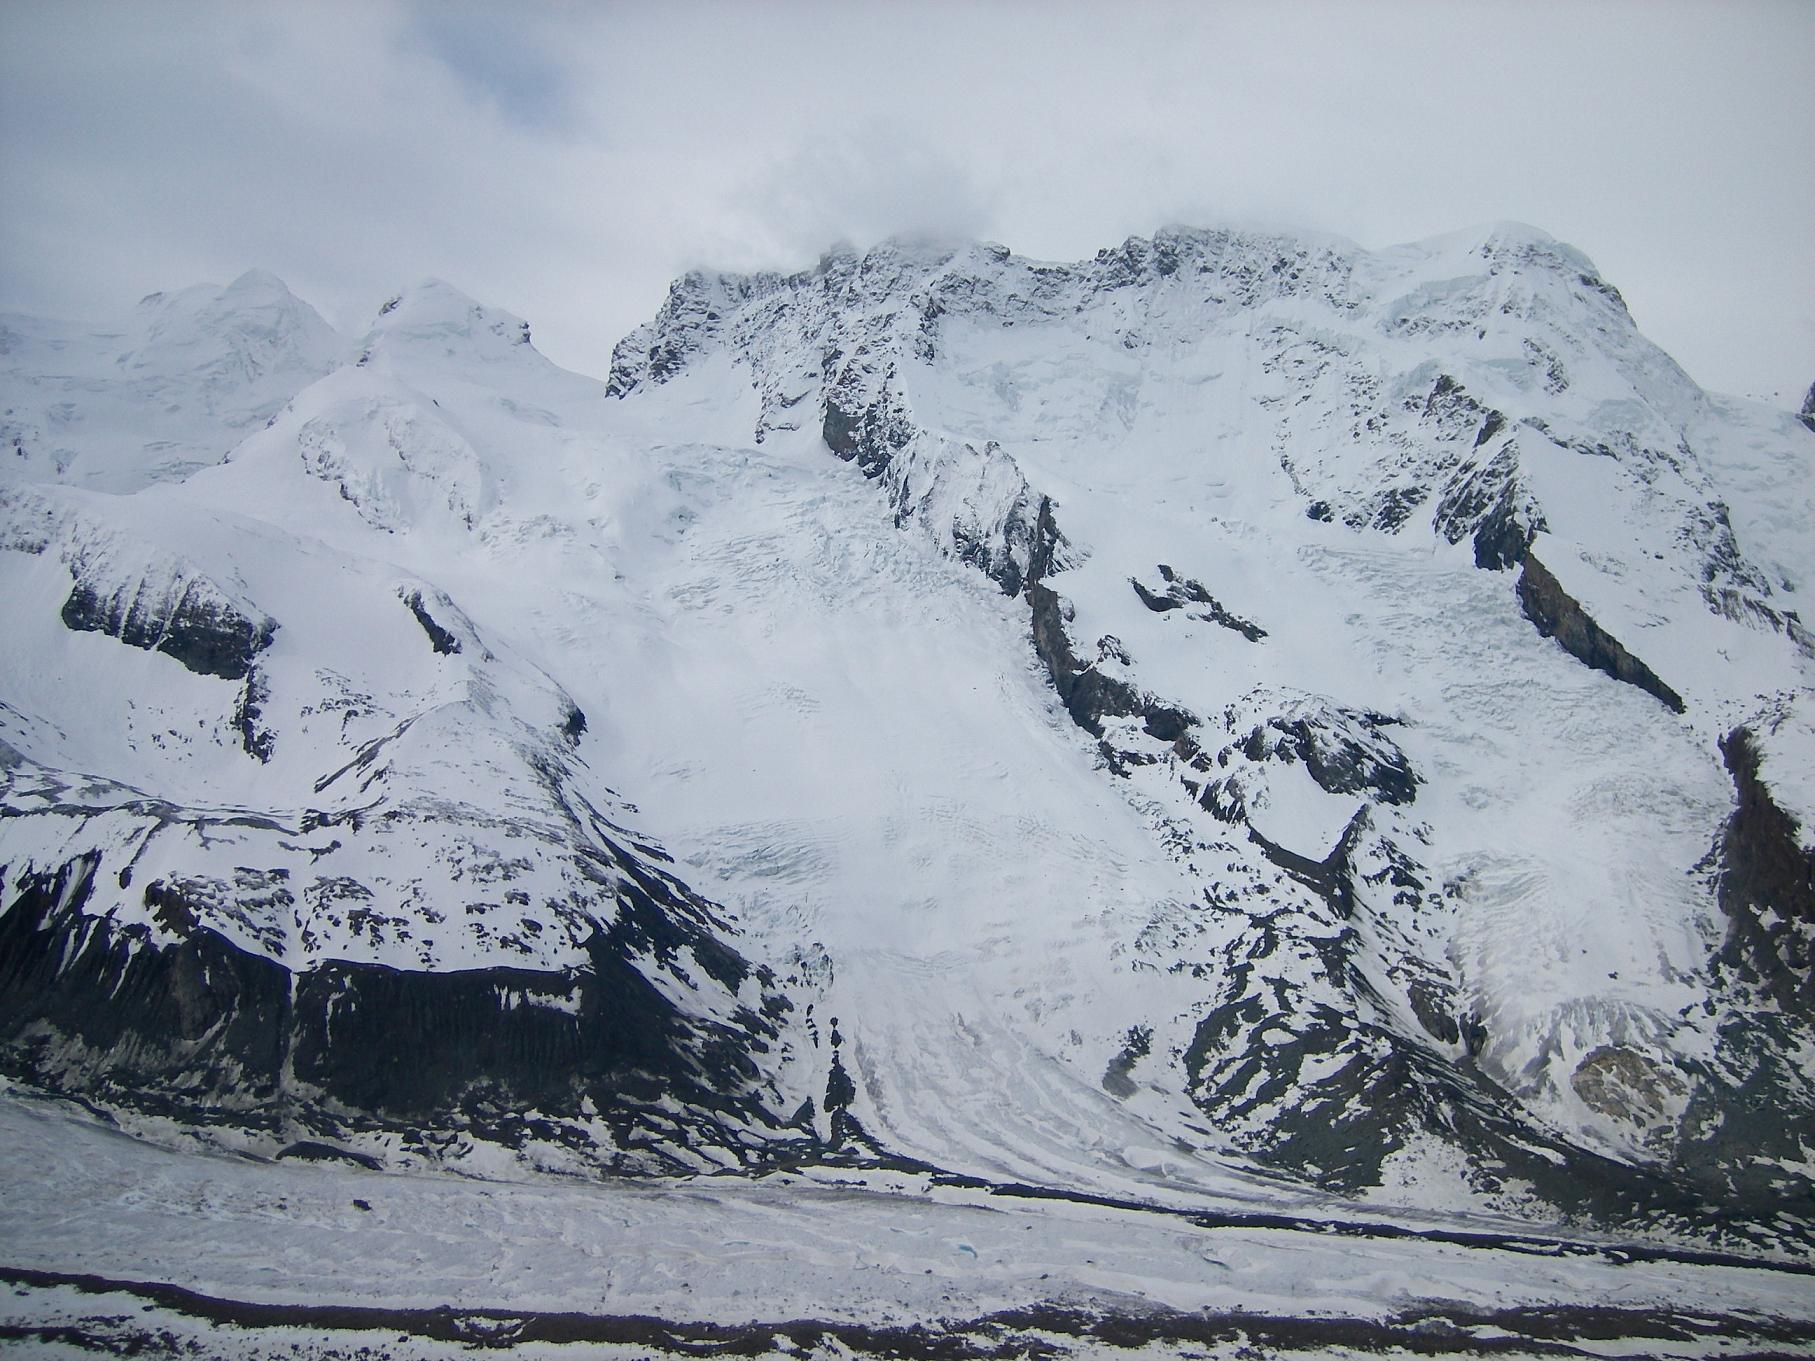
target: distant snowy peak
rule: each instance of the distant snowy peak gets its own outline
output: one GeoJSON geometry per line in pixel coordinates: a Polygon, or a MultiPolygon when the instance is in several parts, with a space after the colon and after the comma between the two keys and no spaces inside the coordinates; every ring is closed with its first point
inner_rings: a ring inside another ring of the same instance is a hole
{"type": "Polygon", "coordinates": [[[9,472],[36,481],[64,482],[118,493],[184,477],[221,459],[245,434],[266,422],[297,390],[334,369],[348,354],[345,340],[273,274],[254,269],[225,287],[207,284],[147,296],[120,324],[105,328],[13,317],[0,322],[0,377],[8,396],[0,427],[9,472]]]}
{"type": "MultiPolygon", "coordinates": [[[[1504,225],[1372,253],[1335,238],[1170,228],[1069,265],[1028,261],[997,245],[894,239],[861,253],[841,247],[798,275],[687,275],[676,282],[658,315],[618,345],[608,386],[615,395],[666,382],[707,351],[723,349],[748,368],[764,399],[764,425],[789,425],[808,383],[848,398],[904,388],[910,367],[970,370],[1026,362],[1041,335],[1097,371],[1085,379],[1099,388],[1119,370],[1213,377],[1205,344],[1233,340],[1295,395],[1333,366],[1341,370],[1347,407],[1460,383],[1485,399],[1530,397],[1549,414],[1585,359],[1617,370],[1628,417],[1643,417],[1633,445],[1675,444],[1683,421],[1699,409],[1700,394],[1675,365],[1638,336],[1618,294],[1584,256],[1534,229],[1504,225]],[[977,336],[995,333],[1009,349],[989,354],[977,336]],[[1458,375],[1446,375],[1432,363],[1440,353],[1458,375]]],[[[1104,399],[1066,430],[1041,430],[1041,438],[1124,436],[1129,407],[1104,399]]]]}
{"type": "Polygon", "coordinates": [[[1032,508],[1072,478],[1041,479],[1064,452],[1151,449],[1156,407],[1281,470],[1306,516],[1395,535],[1423,530],[1446,543],[1470,543],[1479,566],[1516,569],[1538,533],[1550,535],[1542,564],[1570,593],[1593,592],[1575,558],[1599,584],[1670,569],[1624,610],[1631,620],[1691,607],[1793,637],[1802,626],[1776,597],[1803,582],[1759,568],[1739,541],[1705,464],[1719,447],[1719,423],[1701,389],[1637,330],[1618,292],[1582,253],[1531,227],[1504,223],[1371,253],[1339,238],[1172,227],[1069,265],[1027,261],[996,245],[894,239],[861,253],[840,247],[800,274],[689,275],[676,282],[659,314],[618,345],[608,387],[619,397],[673,380],[706,354],[723,352],[746,371],[762,402],[754,439],[815,424],[833,450],[887,484],[899,519],[919,519],[953,553],[976,562],[1012,592],[1025,580],[1032,508]]]}
{"type": "Polygon", "coordinates": [[[451,285],[432,277],[390,296],[381,306],[361,345],[366,357],[385,349],[416,347],[445,356],[459,355],[496,360],[513,358],[531,346],[529,323],[501,309],[484,306],[451,285]]]}
{"type": "MultiPolygon", "coordinates": [[[[324,485],[371,527],[390,532],[448,527],[469,531],[497,503],[497,479],[488,463],[434,398],[381,372],[381,364],[344,367],[310,387],[234,452],[233,485],[223,493],[230,503],[251,504],[258,494],[291,497],[297,475],[324,485]]],[[[298,508],[306,519],[332,513],[332,502],[326,510],[316,504],[298,508]]]]}
{"type": "Polygon", "coordinates": [[[934,320],[947,311],[989,312],[1008,324],[1031,318],[1054,320],[1080,314],[1107,295],[1165,287],[1174,298],[1195,301],[1208,311],[1249,308],[1283,297],[1312,297],[1341,312],[1370,306],[1408,310],[1421,290],[1456,292],[1517,272],[1533,286],[1586,292],[1624,315],[1623,301],[1584,255],[1532,227],[1502,224],[1373,253],[1338,237],[1172,227],[1101,250],[1091,260],[1062,264],[1028,260],[997,244],[893,237],[864,252],[837,246],[808,271],[746,275],[691,272],[675,282],[658,316],[626,337],[614,356],[611,385],[620,394],[643,382],[663,382],[715,337],[746,337],[749,311],[764,306],[787,311],[798,303],[876,318],[915,311],[934,320]]]}
{"type": "MultiPolygon", "coordinates": [[[[250,270],[224,287],[210,283],[148,295],[114,328],[95,328],[19,316],[0,319],[0,377],[8,396],[0,422],[7,475],[125,493],[162,481],[178,481],[222,460],[248,436],[268,425],[311,385],[344,367],[378,367],[411,388],[431,374],[515,364],[524,376],[498,383],[513,391],[546,380],[565,394],[579,394],[584,380],[558,370],[532,348],[528,323],[499,308],[485,307],[439,279],[428,279],[388,297],[359,343],[348,342],[269,270],[250,270]]],[[[407,389],[386,394],[382,405],[433,405],[407,389]]]]}
{"type": "Polygon", "coordinates": [[[318,369],[335,361],[344,349],[344,340],[308,304],[296,297],[282,280],[270,272],[254,268],[224,287],[202,284],[171,293],[154,293],[141,300],[133,315],[136,333],[127,367],[154,364],[168,372],[188,358],[230,353],[242,356],[250,364],[294,363],[305,369],[318,369]]]}

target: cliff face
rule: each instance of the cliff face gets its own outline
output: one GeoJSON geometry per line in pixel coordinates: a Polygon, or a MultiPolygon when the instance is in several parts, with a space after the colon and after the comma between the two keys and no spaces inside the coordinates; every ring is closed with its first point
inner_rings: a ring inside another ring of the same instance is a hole
{"type": "Polygon", "coordinates": [[[1563,588],[1541,561],[1527,551],[1522,557],[1517,588],[1521,608],[1543,637],[1554,638],[1569,653],[1585,665],[1644,691],[1680,715],[1685,707],[1682,698],[1641,661],[1601,628],[1563,588]]]}
{"type": "Polygon", "coordinates": [[[1743,726],[1733,729],[1719,744],[1734,786],[1738,803],[1725,829],[1721,845],[1720,903],[1729,920],[1728,954],[1756,977],[1781,1005],[1815,1018],[1815,851],[1807,845],[1795,820],[1781,808],[1760,776],[1760,751],[1756,734],[1743,726]]]}
{"type": "MultiPolygon", "coordinates": [[[[49,1089],[179,1121],[231,1126],[267,1154],[302,1139],[331,1139],[435,1162],[456,1138],[484,1140],[532,1157],[538,1147],[621,1172],[687,1172],[704,1159],[739,1165],[827,1154],[809,1123],[786,1129],[751,1055],[775,1045],[790,1004],[778,992],[718,1023],[688,1015],[638,971],[638,929],[672,937],[685,906],[648,870],[626,889],[620,921],[584,942],[584,962],[558,971],[495,966],[440,972],[331,960],[299,973],[203,924],[184,890],[159,882],[144,888],[150,921],[126,923],[94,914],[97,854],[47,874],[0,878],[10,908],[0,920],[0,1058],[11,1072],[49,1089]]],[[[733,953],[709,954],[702,941],[698,957],[732,985],[773,986],[733,953]]],[[[287,898],[280,880],[265,889],[287,898]]]]}

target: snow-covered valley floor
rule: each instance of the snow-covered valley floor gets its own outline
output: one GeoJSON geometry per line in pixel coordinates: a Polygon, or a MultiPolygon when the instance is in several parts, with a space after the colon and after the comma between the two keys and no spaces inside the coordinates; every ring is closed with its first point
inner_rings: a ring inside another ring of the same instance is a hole
{"type": "Polygon", "coordinates": [[[1428,1354],[1757,1357],[1815,1349],[1815,1268],[1663,1249],[1319,1216],[1168,1212],[901,1174],[705,1177],[669,1183],[486,1180],[376,1172],[336,1163],[272,1163],[157,1146],[108,1128],[79,1109],[14,1092],[0,1101],[7,1190],[0,1204],[0,1347],[23,1355],[440,1356],[502,1346],[519,1355],[1218,1356],[1428,1354]]]}

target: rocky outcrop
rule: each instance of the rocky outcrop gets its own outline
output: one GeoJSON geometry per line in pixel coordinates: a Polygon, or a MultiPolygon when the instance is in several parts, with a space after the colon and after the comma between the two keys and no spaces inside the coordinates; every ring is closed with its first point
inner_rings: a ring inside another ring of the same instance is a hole
{"type": "Polygon", "coordinates": [[[255,666],[247,672],[231,720],[232,727],[240,736],[242,748],[246,754],[262,763],[269,761],[275,749],[276,736],[264,723],[264,709],[270,699],[269,683],[261,670],[255,666]]]}
{"type": "Polygon", "coordinates": [[[100,632],[130,646],[169,655],[197,674],[235,680],[245,679],[257,655],[269,646],[279,625],[267,616],[252,617],[207,580],[195,577],[159,584],[141,578],[110,587],[78,575],[60,615],[70,630],[100,632]]]}
{"type": "Polygon", "coordinates": [[[1161,613],[1184,609],[1190,617],[1213,623],[1237,633],[1250,642],[1258,642],[1267,637],[1267,631],[1259,625],[1228,610],[1198,581],[1180,576],[1169,565],[1159,564],[1157,568],[1164,585],[1157,590],[1146,586],[1137,578],[1130,578],[1130,583],[1140,600],[1150,611],[1161,613]]]}
{"type": "Polygon", "coordinates": [[[8,909],[0,919],[0,1053],[8,1072],[54,1089],[176,1112],[191,1120],[245,1119],[271,1129],[284,1060],[290,1003],[288,975],[281,965],[238,948],[213,931],[182,932],[181,908],[153,891],[147,899],[166,928],[163,941],[151,923],[122,924],[82,913],[94,887],[100,857],[92,855],[66,863],[53,873],[34,873],[3,883],[8,909]]]}
{"type": "MultiPolygon", "coordinates": [[[[1407,1146],[1432,1136],[1469,1150],[1473,1164],[1466,1176],[1477,1189],[1489,1193],[1521,1183],[1560,1208],[1617,1220],[1676,1205],[1681,1194],[1666,1178],[1586,1152],[1516,1118],[1511,1102],[1471,1065],[1461,1065],[1359,1014],[1323,1007],[1284,1025],[1252,985],[1256,964],[1237,963],[1181,1056],[1192,1099],[1220,1127],[1242,1131],[1237,1137],[1273,1167],[1288,1169],[1336,1192],[1354,1191],[1378,1182],[1388,1161],[1407,1146]],[[1264,1056],[1243,1043],[1243,1037],[1260,1027],[1269,1033],[1264,1056]]],[[[1347,853],[1341,846],[1321,870],[1341,880],[1347,853]]],[[[1353,985],[1365,996],[1367,984],[1357,977],[1353,985]]]]}
{"type": "Polygon", "coordinates": [[[827,394],[822,425],[822,436],[828,448],[841,459],[854,463],[870,478],[878,478],[914,435],[914,428],[898,406],[885,400],[864,403],[860,394],[848,384],[827,394]]]}
{"type": "Polygon", "coordinates": [[[441,655],[458,654],[461,650],[461,645],[457,636],[438,623],[425,605],[422,592],[418,590],[403,594],[403,600],[429,639],[434,652],[441,655]]]}
{"type": "Polygon", "coordinates": [[[829,450],[886,488],[896,525],[919,524],[944,551],[989,576],[1007,596],[1020,595],[1027,583],[1038,501],[1016,464],[993,440],[978,445],[946,439],[919,428],[909,417],[894,366],[876,369],[861,350],[848,360],[834,354],[827,359],[846,365],[825,393],[821,435],[829,450]]]}
{"type": "Polygon", "coordinates": [[[1719,901],[1730,922],[1726,955],[1754,974],[1779,1004],[1815,1018],[1815,852],[1802,845],[1797,824],[1777,803],[1760,775],[1761,758],[1757,737],[1742,725],[1732,730],[1721,742],[1721,753],[1734,783],[1737,803],[1722,836],[1719,901]]]}
{"type": "Polygon", "coordinates": [[[1053,589],[1037,582],[1028,587],[1034,646],[1061,700],[1077,726],[1101,739],[1106,718],[1138,716],[1148,734],[1168,743],[1184,735],[1193,721],[1187,712],[1146,695],[1136,687],[1100,668],[1104,655],[1089,663],[1076,656],[1067,628],[1066,603],[1053,589]]]}
{"type": "Polygon", "coordinates": [[[8,906],[0,921],[0,1062],[8,1073],[56,1091],[200,1123],[224,1121],[286,1141],[302,1130],[329,1137],[390,1132],[408,1152],[426,1153],[456,1131],[518,1148],[533,1139],[562,1145],[617,1171],[656,1172],[754,1158],[811,1143],[810,1129],[790,1129],[773,1113],[755,1058],[776,1042],[788,1000],[728,946],[687,928],[658,873],[647,869],[622,883],[616,918],[585,941],[585,964],[561,970],[494,967],[438,972],[329,960],[300,971],[243,948],[203,923],[207,912],[178,882],[154,881],[143,890],[151,921],[129,922],[88,914],[99,857],[87,856],[51,872],[0,880],[8,906]],[[720,1020],[686,1014],[635,965],[638,958],[684,949],[698,967],[735,991],[748,978],[763,1001],[720,1020]]]}
{"type": "Polygon", "coordinates": [[[676,280],[655,319],[630,333],[614,347],[607,385],[608,394],[619,398],[644,385],[657,386],[678,374],[698,351],[721,330],[725,317],[737,308],[784,285],[783,275],[761,274],[747,278],[708,275],[695,270],[676,280]]]}
{"type": "Polygon", "coordinates": [[[1561,586],[1553,574],[1533,554],[1525,554],[1516,590],[1523,612],[1543,637],[1554,638],[1566,651],[1586,665],[1648,693],[1678,714],[1685,710],[1683,699],[1650,669],[1596,623],[1561,586]]]}
{"type": "Polygon", "coordinates": [[[1471,539],[1476,566],[1488,570],[1506,570],[1519,565],[1545,521],[1519,479],[1517,446],[1509,441],[1484,464],[1472,458],[1449,477],[1433,514],[1433,528],[1450,543],[1471,539]]]}
{"type": "Polygon", "coordinates": [[[1714,1019],[1715,1061],[1699,1070],[1679,1125],[1674,1165],[1708,1201],[1724,1205],[1733,1221],[1746,1215],[1806,1242],[1811,1190],[1807,1174],[1810,1073],[1806,1057],[1815,1038],[1815,852],[1803,845],[1797,822],[1784,810],[1768,782],[1772,714],[1732,729],[1719,745],[1735,788],[1735,804],[1716,845],[1716,894],[1728,924],[1727,937],[1715,960],[1714,979],[1706,1010],[1714,1019]]]}
{"type": "Polygon", "coordinates": [[[1033,644],[1059,697],[1075,723],[1098,739],[1104,736],[1104,719],[1119,717],[1139,717],[1147,734],[1166,743],[1183,738],[1196,720],[1186,710],[1157,699],[1103,667],[1106,662],[1128,663],[1127,655],[1113,638],[1099,640],[1097,659],[1088,662],[1077,655],[1068,628],[1071,616],[1070,604],[1042,579],[1055,565],[1055,554],[1065,545],[1054,524],[1050,499],[1043,498],[1036,523],[1035,542],[1026,594],[1030,609],[1033,644]]]}
{"type": "Polygon", "coordinates": [[[1386,715],[1344,709],[1332,704],[1321,704],[1313,714],[1277,715],[1252,728],[1237,745],[1250,762],[1271,759],[1303,762],[1312,779],[1327,793],[1366,796],[1388,805],[1406,805],[1414,802],[1419,781],[1403,751],[1381,730],[1397,723],[1386,715]]]}

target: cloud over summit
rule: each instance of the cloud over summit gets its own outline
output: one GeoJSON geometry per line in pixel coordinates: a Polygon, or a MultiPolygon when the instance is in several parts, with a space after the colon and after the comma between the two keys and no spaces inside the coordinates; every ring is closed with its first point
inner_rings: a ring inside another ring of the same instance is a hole
{"type": "Polygon", "coordinates": [[[616,338],[654,310],[670,277],[692,266],[800,268],[840,236],[862,244],[898,232],[985,236],[1035,256],[1074,257],[1170,222],[1270,222],[1336,232],[1376,247],[1503,217],[1531,221],[1584,249],[1625,292],[1641,325],[1707,386],[1798,397],[1815,371],[1815,170],[1806,141],[1815,113],[1805,62],[1815,47],[1815,10],[1790,5],[1140,6],[725,4],[512,7],[396,2],[289,6],[67,4],[0,8],[0,157],[10,190],[0,216],[0,308],[89,316],[112,315],[144,292],[267,265],[343,324],[355,324],[396,282],[435,273],[534,320],[540,342],[562,363],[600,373],[616,338]]]}

